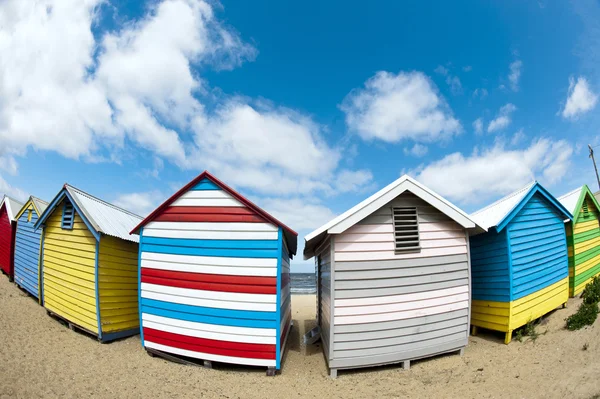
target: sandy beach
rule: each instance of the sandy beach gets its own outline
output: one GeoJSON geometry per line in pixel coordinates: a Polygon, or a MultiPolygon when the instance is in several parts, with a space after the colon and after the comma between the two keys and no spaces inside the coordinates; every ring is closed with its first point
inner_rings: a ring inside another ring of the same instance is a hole
{"type": "Polygon", "coordinates": [[[485,398],[591,398],[600,394],[600,322],[581,331],[571,332],[564,329],[564,318],[576,310],[579,299],[571,300],[567,309],[560,309],[552,313],[538,329],[542,335],[535,341],[513,342],[505,347],[502,334],[484,333],[471,339],[464,356],[448,355],[413,362],[411,369],[407,371],[398,366],[390,366],[341,372],[336,380],[330,380],[320,346],[302,347],[301,335],[314,326],[315,295],[293,296],[294,329],[290,339],[289,350],[280,375],[267,377],[264,369],[244,368],[220,365],[213,369],[176,364],[147,355],[141,347],[138,336],[107,344],[101,344],[88,336],[72,331],[47,315],[45,310],[4,277],[0,275],[0,398],[75,397],[113,398],[118,397],[145,398],[151,397],[280,398],[418,397],[485,398]]]}

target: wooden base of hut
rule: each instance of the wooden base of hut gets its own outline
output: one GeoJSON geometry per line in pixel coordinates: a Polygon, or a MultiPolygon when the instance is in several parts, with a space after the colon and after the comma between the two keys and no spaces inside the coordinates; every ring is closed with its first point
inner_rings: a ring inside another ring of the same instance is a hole
{"type": "Polygon", "coordinates": [[[475,300],[472,301],[472,314],[471,319],[472,335],[476,335],[479,328],[503,332],[505,333],[505,344],[510,343],[512,338],[512,332],[530,322],[539,318],[561,306],[565,306],[568,300],[568,277],[539,291],[512,302],[499,302],[475,300]]]}
{"type": "MultiPolygon", "coordinates": [[[[213,362],[215,361],[185,357],[150,348],[145,348],[146,352],[152,357],[159,357],[166,360],[176,363],[186,365],[206,368],[213,369],[213,365],[226,365],[231,366],[231,364],[222,362],[213,362]]],[[[278,370],[274,367],[267,367],[266,374],[268,376],[275,376],[278,370]]],[[[252,365],[247,367],[253,367],[252,365]]]]}
{"type": "Polygon", "coordinates": [[[60,315],[49,310],[46,310],[46,312],[49,316],[67,326],[70,330],[78,332],[88,336],[97,340],[101,343],[105,343],[139,334],[139,329],[134,329],[105,334],[100,335],[81,326],[68,320],[60,315]]]}

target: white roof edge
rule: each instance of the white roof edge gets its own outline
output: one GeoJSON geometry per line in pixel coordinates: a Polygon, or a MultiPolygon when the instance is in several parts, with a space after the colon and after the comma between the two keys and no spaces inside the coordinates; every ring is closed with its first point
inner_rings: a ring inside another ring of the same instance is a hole
{"type": "Polygon", "coordinates": [[[6,204],[7,213],[10,220],[14,221],[16,215],[24,205],[20,202],[6,195],[5,194],[2,201],[0,204],[0,209],[2,205],[2,204],[6,204]],[[19,209],[13,209],[13,206],[15,207],[19,209]]]}
{"type": "Polygon", "coordinates": [[[405,191],[409,191],[436,208],[443,213],[465,228],[475,228],[480,226],[463,211],[432,190],[421,184],[407,175],[403,175],[398,179],[377,192],[342,214],[333,219],[324,225],[305,236],[305,242],[307,243],[323,233],[326,232],[330,234],[340,234],[352,226],[368,216],[401,194],[405,191]]]}
{"type": "Polygon", "coordinates": [[[583,185],[557,198],[557,199],[573,216],[576,209],[575,208],[583,190],[583,185]],[[576,194],[576,198],[569,198],[575,196],[576,194]]]}

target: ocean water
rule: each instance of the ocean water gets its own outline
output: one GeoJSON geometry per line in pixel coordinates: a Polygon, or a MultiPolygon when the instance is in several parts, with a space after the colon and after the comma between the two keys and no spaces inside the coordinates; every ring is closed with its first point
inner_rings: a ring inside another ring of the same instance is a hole
{"type": "Polygon", "coordinates": [[[316,279],[314,273],[291,273],[291,294],[316,294],[316,279]]]}

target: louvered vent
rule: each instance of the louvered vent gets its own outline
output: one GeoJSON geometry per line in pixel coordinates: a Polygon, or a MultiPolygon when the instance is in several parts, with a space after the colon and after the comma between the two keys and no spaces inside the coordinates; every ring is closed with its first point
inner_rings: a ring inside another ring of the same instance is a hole
{"type": "Polygon", "coordinates": [[[68,202],[66,202],[63,209],[63,212],[61,224],[61,228],[66,229],[73,229],[74,217],[74,209],[72,204],[68,202]]]}
{"type": "Polygon", "coordinates": [[[395,252],[399,253],[418,250],[420,249],[418,226],[417,207],[393,207],[392,210],[394,227],[395,241],[395,252]]]}
{"type": "Polygon", "coordinates": [[[586,200],[585,202],[584,200],[583,205],[584,216],[585,215],[587,215],[589,211],[588,205],[586,200]]]}

